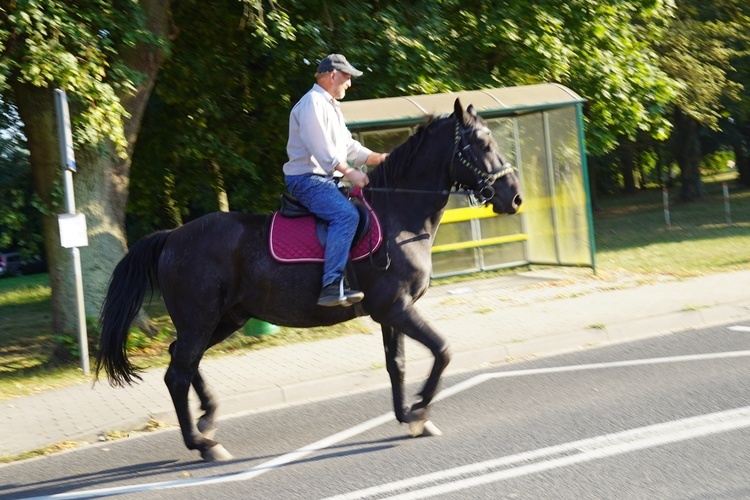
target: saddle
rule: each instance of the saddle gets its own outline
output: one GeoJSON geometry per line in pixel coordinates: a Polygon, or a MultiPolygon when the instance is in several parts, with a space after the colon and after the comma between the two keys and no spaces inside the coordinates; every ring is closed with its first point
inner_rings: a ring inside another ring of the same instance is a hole
{"type": "MultiPolygon", "coordinates": [[[[327,224],[313,215],[290,194],[285,192],[281,197],[280,209],[273,214],[269,236],[269,250],[274,259],[283,263],[296,263],[325,262],[325,244],[327,232],[327,224]]],[[[377,216],[362,195],[361,189],[353,188],[348,197],[359,213],[359,221],[349,258],[354,261],[363,259],[377,250],[382,242],[382,229],[377,216]]]]}

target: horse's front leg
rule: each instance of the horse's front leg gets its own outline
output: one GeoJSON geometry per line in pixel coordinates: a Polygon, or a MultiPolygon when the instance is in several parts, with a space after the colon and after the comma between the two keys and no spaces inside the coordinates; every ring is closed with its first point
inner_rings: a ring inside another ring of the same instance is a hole
{"type": "Polygon", "coordinates": [[[215,423],[216,412],[218,407],[215,397],[209,389],[198,369],[193,377],[192,384],[201,403],[201,408],[204,412],[202,416],[198,418],[197,428],[204,437],[213,440],[217,431],[217,427],[215,423]]]}
{"type": "Polygon", "coordinates": [[[405,310],[391,321],[393,327],[419,342],[429,349],[434,357],[433,365],[427,380],[419,394],[421,400],[413,404],[406,416],[406,420],[409,424],[410,433],[415,437],[423,434],[434,435],[441,435],[439,429],[430,422],[428,416],[428,406],[436,394],[442,374],[450,361],[450,354],[447,342],[441,335],[423,320],[413,307],[405,310]]]}
{"type": "Polygon", "coordinates": [[[404,340],[403,334],[389,325],[382,324],[381,328],[385,353],[386,367],[390,378],[392,391],[394,411],[397,421],[403,423],[408,423],[407,415],[409,410],[405,403],[405,389],[404,385],[405,375],[404,340]]]}

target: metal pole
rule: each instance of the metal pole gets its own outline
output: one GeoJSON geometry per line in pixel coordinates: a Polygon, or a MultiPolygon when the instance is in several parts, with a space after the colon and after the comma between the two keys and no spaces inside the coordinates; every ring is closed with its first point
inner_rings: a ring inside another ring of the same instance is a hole
{"type": "Polygon", "coordinates": [[[669,199],[668,190],[666,186],[663,189],[663,202],[665,221],[665,225],[668,230],[671,226],[669,207],[669,199]]]}
{"type": "MultiPolygon", "coordinates": [[[[61,164],[63,168],[63,177],[66,207],[66,213],[72,215],[76,213],[74,196],[73,173],[76,170],[67,98],[64,90],[55,89],[55,102],[57,114],[57,120],[61,154],[61,164]]],[[[80,252],[78,246],[72,246],[70,250],[73,266],[76,301],[80,362],[84,375],[90,374],[88,341],[86,324],[80,252]]]]}
{"type": "Polygon", "coordinates": [[[728,186],[726,182],[722,183],[724,202],[726,224],[731,227],[731,213],[728,186]]]}

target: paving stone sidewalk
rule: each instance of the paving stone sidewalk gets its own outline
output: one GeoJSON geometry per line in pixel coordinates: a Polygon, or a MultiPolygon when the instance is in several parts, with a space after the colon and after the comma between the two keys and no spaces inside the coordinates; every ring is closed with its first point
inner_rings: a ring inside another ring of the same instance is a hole
{"type": "MultiPolygon", "coordinates": [[[[530,357],[587,348],[729,322],[750,327],[750,271],[738,271],[684,279],[672,277],[648,278],[626,274],[593,275],[589,269],[550,269],[435,286],[419,301],[419,310],[432,325],[449,338],[454,357],[447,374],[530,357]]],[[[204,359],[200,367],[220,400],[220,417],[388,386],[379,326],[364,319],[364,333],[310,343],[264,349],[234,356],[204,359]]],[[[146,372],[143,381],[134,387],[114,388],[105,383],[82,384],[0,402],[0,424],[4,430],[0,445],[0,456],[14,455],[65,441],[96,441],[100,435],[114,431],[125,432],[142,428],[151,420],[174,424],[174,412],[163,379],[163,368],[146,372]]],[[[428,351],[408,339],[406,347],[408,380],[423,379],[431,363],[428,351]]]]}

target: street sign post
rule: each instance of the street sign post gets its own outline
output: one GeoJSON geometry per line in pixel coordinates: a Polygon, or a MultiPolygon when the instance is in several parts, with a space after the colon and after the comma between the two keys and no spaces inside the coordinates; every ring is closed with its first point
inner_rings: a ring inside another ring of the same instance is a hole
{"type": "Polygon", "coordinates": [[[58,215],[58,221],[62,247],[70,249],[73,267],[75,286],[80,362],[84,374],[90,374],[88,341],[84,302],[81,261],[79,247],[88,245],[85,216],[81,213],[76,215],[73,184],[73,173],[77,170],[75,161],[67,98],[64,90],[55,89],[55,103],[57,115],[58,132],[60,145],[66,208],[67,213],[58,215]]]}

